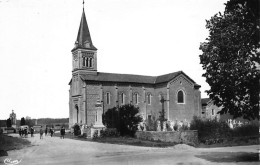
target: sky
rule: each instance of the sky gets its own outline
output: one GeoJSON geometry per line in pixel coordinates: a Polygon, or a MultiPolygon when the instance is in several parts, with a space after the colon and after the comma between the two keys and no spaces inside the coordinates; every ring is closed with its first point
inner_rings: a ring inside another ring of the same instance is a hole
{"type": "MultiPolygon", "coordinates": [[[[93,44],[97,49],[97,67],[99,72],[133,74],[155,76],[166,74],[182,70],[197,83],[201,86],[201,98],[207,97],[205,90],[211,89],[202,75],[205,71],[201,67],[199,56],[201,52],[198,46],[209,36],[209,31],[205,28],[206,20],[210,19],[214,14],[224,11],[226,0],[101,0],[85,0],[85,12],[93,44]]],[[[74,46],[78,31],[82,12],[82,0],[0,0],[0,75],[1,79],[0,86],[0,119],[7,119],[13,109],[18,119],[28,116],[32,118],[69,118],[69,84],[72,74],[72,57],[71,50],[74,46]]]]}

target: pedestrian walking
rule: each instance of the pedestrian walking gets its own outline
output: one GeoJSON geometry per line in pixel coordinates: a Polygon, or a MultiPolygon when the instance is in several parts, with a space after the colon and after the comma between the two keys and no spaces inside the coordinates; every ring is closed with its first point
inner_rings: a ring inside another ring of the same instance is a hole
{"type": "Polygon", "coordinates": [[[23,137],[24,133],[24,129],[21,129],[21,137],[23,137]]]}
{"type": "Polygon", "coordinates": [[[25,138],[27,138],[28,134],[27,128],[25,128],[24,131],[25,138]]]}
{"type": "Polygon", "coordinates": [[[43,139],[43,131],[41,127],[40,132],[40,139],[43,139]]]}
{"type": "Polygon", "coordinates": [[[33,136],[34,132],[34,130],[32,126],[31,128],[31,132],[30,130],[31,136],[32,138],[34,135],[33,136]]]}
{"type": "Polygon", "coordinates": [[[65,132],[65,128],[63,126],[60,131],[61,135],[61,140],[63,138],[64,139],[65,132]]]}
{"type": "Polygon", "coordinates": [[[49,135],[51,135],[51,130],[53,129],[49,128],[49,135]]]}
{"type": "Polygon", "coordinates": [[[22,131],[20,127],[19,131],[19,135],[21,138],[22,134],[22,131]]]}
{"type": "Polygon", "coordinates": [[[50,130],[51,136],[52,137],[54,132],[55,131],[51,128],[50,130]]]}
{"type": "Polygon", "coordinates": [[[45,129],[45,136],[47,136],[47,131],[48,133],[47,128],[47,126],[45,129]]]}

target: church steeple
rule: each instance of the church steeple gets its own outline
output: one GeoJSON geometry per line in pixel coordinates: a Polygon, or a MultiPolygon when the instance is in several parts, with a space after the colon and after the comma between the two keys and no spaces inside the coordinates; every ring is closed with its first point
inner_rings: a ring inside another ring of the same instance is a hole
{"type": "Polygon", "coordinates": [[[97,74],[97,48],[93,45],[90,34],[88,26],[86,19],[84,8],[84,0],[83,3],[83,10],[82,14],[79,28],[76,41],[75,46],[72,50],[72,66],[73,74],[84,73],[93,74],[97,74]]]}
{"type": "MultiPolygon", "coordinates": [[[[79,48],[84,49],[97,50],[97,48],[93,45],[90,34],[88,26],[86,19],[84,8],[83,6],[83,10],[81,19],[79,28],[77,38],[75,44],[75,46],[72,51],[73,51],[79,48]]],[[[84,3],[83,4],[84,6],[84,3]]]]}

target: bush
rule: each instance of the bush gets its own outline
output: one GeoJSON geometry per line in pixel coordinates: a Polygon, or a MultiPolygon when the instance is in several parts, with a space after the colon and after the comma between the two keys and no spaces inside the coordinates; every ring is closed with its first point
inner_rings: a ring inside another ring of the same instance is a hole
{"type": "Polygon", "coordinates": [[[144,123],[146,123],[145,127],[146,125],[146,130],[149,131],[156,131],[157,129],[157,119],[156,121],[155,116],[153,116],[150,121],[148,120],[144,123]]]}
{"type": "Polygon", "coordinates": [[[259,125],[255,123],[251,124],[249,124],[241,126],[242,127],[237,127],[232,130],[232,136],[235,137],[253,136],[257,136],[259,133],[259,125]]]}
{"type": "Polygon", "coordinates": [[[173,131],[173,129],[171,128],[169,123],[167,121],[166,126],[167,131],[173,131]]]}
{"type": "Polygon", "coordinates": [[[190,126],[191,131],[192,130],[198,130],[198,137],[199,141],[204,143],[209,140],[212,139],[217,139],[230,138],[231,136],[231,130],[226,122],[218,122],[216,119],[212,120],[203,120],[200,118],[196,116],[194,116],[190,126]]]}
{"type": "Polygon", "coordinates": [[[189,127],[186,125],[181,125],[183,126],[179,128],[179,131],[182,131],[189,130],[189,127]]]}
{"type": "Polygon", "coordinates": [[[218,122],[217,119],[211,120],[203,120],[195,115],[191,123],[190,129],[193,130],[198,130],[198,138],[200,142],[210,145],[210,144],[219,143],[223,143],[225,139],[226,140],[231,140],[235,138],[249,136],[257,136],[259,133],[259,125],[257,124],[251,124],[245,125],[231,129],[226,122],[218,122]]]}
{"type": "Polygon", "coordinates": [[[134,137],[135,133],[138,129],[138,126],[141,121],[142,123],[142,118],[139,114],[138,116],[139,110],[139,108],[129,104],[121,106],[118,108],[115,107],[111,109],[108,109],[106,113],[103,116],[103,121],[107,128],[116,128],[119,132],[121,136],[129,135],[130,136],[134,137]]]}
{"type": "Polygon", "coordinates": [[[178,129],[178,125],[175,121],[174,128],[173,126],[174,131],[177,131],[178,129]]]}
{"type": "Polygon", "coordinates": [[[100,137],[118,137],[120,135],[118,131],[116,129],[110,128],[106,128],[108,129],[102,130],[100,132],[100,137]]]}
{"type": "Polygon", "coordinates": [[[81,133],[80,126],[77,124],[76,123],[73,127],[74,131],[74,135],[76,136],[81,135],[81,133]]]}
{"type": "Polygon", "coordinates": [[[95,140],[99,138],[98,133],[98,131],[96,129],[93,134],[93,140],[95,140]]]}

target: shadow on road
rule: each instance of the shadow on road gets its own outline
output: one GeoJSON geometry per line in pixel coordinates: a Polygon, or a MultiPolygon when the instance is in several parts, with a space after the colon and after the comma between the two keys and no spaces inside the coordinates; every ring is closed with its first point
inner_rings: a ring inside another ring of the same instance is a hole
{"type": "Polygon", "coordinates": [[[196,155],[196,157],[204,159],[208,161],[215,162],[254,162],[259,161],[259,155],[258,153],[240,152],[204,152],[200,155],[196,155]]]}

